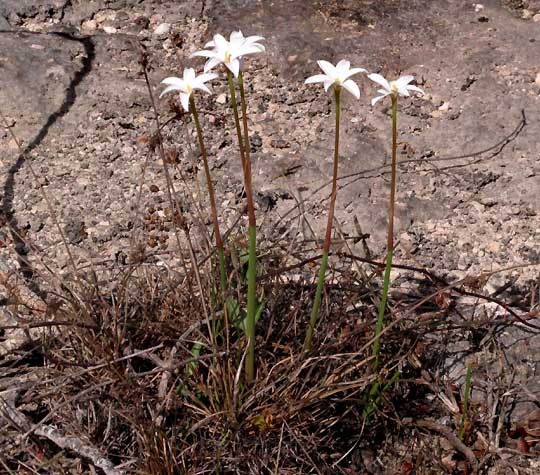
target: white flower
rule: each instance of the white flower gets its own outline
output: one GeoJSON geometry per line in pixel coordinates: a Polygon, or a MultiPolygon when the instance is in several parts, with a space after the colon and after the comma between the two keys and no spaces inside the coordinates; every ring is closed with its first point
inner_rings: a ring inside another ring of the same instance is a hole
{"type": "Polygon", "coordinates": [[[167,85],[167,86],[160,95],[160,97],[172,91],[180,91],[180,101],[185,111],[189,111],[189,100],[191,95],[194,90],[198,89],[210,94],[213,91],[204,83],[219,77],[214,73],[202,74],[197,77],[193,68],[184,68],[183,78],[169,77],[163,80],[162,83],[167,85]]]}
{"type": "Polygon", "coordinates": [[[244,55],[260,53],[264,51],[264,46],[257,42],[264,38],[257,36],[253,36],[245,38],[242,33],[240,31],[231,33],[229,42],[221,34],[216,34],[211,42],[207,43],[205,47],[214,48],[211,50],[203,50],[193,53],[191,57],[199,56],[209,58],[204,67],[204,71],[207,72],[216,66],[222,63],[230,70],[235,77],[238,77],[241,65],[240,60],[244,55]]]}
{"type": "Polygon", "coordinates": [[[369,75],[367,77],[384,88],[377,91],[380,95],[372,99],[371,103],[372,106],[385,97],[389,95],[397,96],[398,94],[404,96],[410,96],[409,91],[415,91],[423,95],[425,91],[409,83],[414,80],[414,76],[403,76],[396,80],[388,82],[382,75],[374,73],[369,75]]]}
{"type": "Polygon", "coordinates": [[[324,87],[326,92],[333,85],[336,87],[343,87],[356,97],[358,99],[360,96],[360,91],[356,83],[349,78],[355,74],[368,71],[362,68],[356,68],[350,69],[350,62],[345,60],[340,60],[336,66],[333,65],[327,61],[321,60],[316,62],[325,74],[320,74],[312,76],[306,79],[305,83],[307,84],[319,82],[323,82],[324,87]]]}
{"type": "MultiPolygon", "coordinates": [[[[252,36],[244,37],[244,36],[241,30],[231,32],[229,42],[233,48],[236,48],[247,45],[259,47],[260,52],[265,52],[265,46],[258,42],[265,39],[264,37],[258,36],[252,36]]],[[[215,48],[215,42],[212,40],[205,45],[205,48],[215,48]]]]}

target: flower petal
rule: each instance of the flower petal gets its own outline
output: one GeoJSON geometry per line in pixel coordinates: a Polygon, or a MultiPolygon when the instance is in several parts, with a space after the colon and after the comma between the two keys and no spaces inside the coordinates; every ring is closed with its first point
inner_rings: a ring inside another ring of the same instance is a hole
{"type": "Polygon", "coordinates": [[[202,83],[194,83],[192,87],[194,89],[202,90],[203,91],[209,94],[212,94],[212,90],[209,87],[202,83]]]}
{"type": "Polygon", "coordinates": [[[232,72],[235,78],[237,78],[239,74],[240,68],[240,63],[238,59],[233,59],[228,63],[224,63],[228,69],[232,72]]]}
{"type": "Polygon", "coordinates": [[[385,91],[383,95],[382,93],[381,95],[376,97],[371,100],[371,104],[373,107],[376,103],[390,94],[389,92],[385,91]]]}
{"type": "Polygon", "coordinates": [[[399,87],[397,88],[408,85],[410,82],[414,80],[414,76],[408,75],[404,76],[403,76],[394,81],[393,82],[399,87]]]}
{"type": "Polygon", "coordinates": [[[331,78],[335,78],[337,76],[336,72],[336,68],[332,64],[327,61],[323,60],[318,60],[317,63],[324,73],[331,78]]]}
{"type": "Polygon", "coordinates": [[[235,40],[244,40],[244,36],[241,30],[237,31],[235,31],[231,32],[230,37],[230,42],[232,42],[235,40]]]}
{"type": "Polygon", "coordinates": [[[349,71],[350,67],[350,61],[344,60],[340,60],[337,64],[335,68],[337,73],[341,78],[349,71]]]}
{"type": "Polygon", "coordinates": [[[358,99],[359,99],[360,95],[360,91],[358,85],[352,80],[348,80],[343,83],[343,87],[352,94],[358,99]]]}
{"type": "Polygon", "coordinates": [[[417,92],[423,95],[426,93],[421,89],[416,86],[412,85],[408,85],[405,87],[409,90],[417,92]]]}
{"type": "Polygon", "coordinates": [[[195,79],[196,76],[195,71],[193,68],[185,68],[184,71],[183,78],[185,83],[187,84],[191,82],[195,79]]]}
{"type": "Polygon", "coordinates": [[[319,74],[317,75],[316,75],[309,77],[305,80],[305,84],[308,84],[320,82],[324,82],[330,80],[331,82],[331,77],[330,79],[327,75],[319,74]]]}
{"type": "Polygon", "coordinates": [[[215,48],[220,51],[227,50],[229,45],[229,43],[221,34],[217,34],[213,36],[214,45],[215,43],[215,48]]]}
{"type": "Polygon", "coordinates": [[[367,71],[366,69],[362,68],[353,68],[351,69],[341,76],[342,81],[344,81],[356,74],[361,73],[366,73],[367,71]]]}
{"type": "Polygon", "coordinates": [[[325,81],[323,85],[326,92],[328,91],[330,87],[334,84],[334,81],[330,79],[329,79],[325,81]]]}
{"type": "Polygon", "coordinates": [[[409,96],[409,93],[407,89],[406,85],[398,83],[397,80],[395,81],[391,81],[390,84],[391,88],[394,89],[394,87],[397,87],[397,92],[401,95],[406,97],[409,96]]]}
{"type": "Polygon", "coordinates": [[[167,77],[161,81],[162,84],[171,85],[176,85],[174,86],[185,88],[185,84],[183,80],[181,78],[175,77],[167,77]]]}
{"type": "Polygon", "coordinates": [[[174,85],[171,85],[167,87],[160,93],[159,98],[163,97],[166,94],[172,91],[177,91],[181,89],[179,87],[174,85]]]}
{"type": "Polygon", "coordinates": [[[209,81],[219,78],[219,75],[215,73],[203,73],[196,77],[195,80],[196,83],[201,83],[203,84],[209,81]]]}
{"type": "Polygon", "coordinates": [[[257,46],[253,44],[245,44],[244,42],[244,44],[240,46],[233,51],[231,51],[231,58],[233,59],[249,54],[255,54],[260,53],[262,52],[259,46],[257,46]]]}
{"type": "Polygon", "coordinates": [[[216,57],[211,57],[213,58],[208,59],[204,66],[204,72],[206,73],[212,69],[216,66],[222,63],[222,61],[221,59],[216,57]]]}
{"type": "Polygon", "coordinates": [[[265,39],[264,37],[255,35],[253,35],[245,38],[246,42],[253,43],[261,41],[265,39]]]}
{"type": "Polygon", "coordinates": [[[186,112],[189,112],[189,100],[191,93],[180,93],[180,100],[183,107],[186,112]]]}
{"type": "Polygon", "coordinates": [[[383,87],[386,91],[390,92],[391,88],[389,83],[384,77],[379,74],[375,73],[373,73],[368,75],[368,78],[383,87]]]}
{"type": "Polygon", "coordinates": [[[194,52],[190,56],[190,58],[197,57],[202,57],[211,58],[216,56],[216,52],[212,51],[202,50],[194,52]]]}

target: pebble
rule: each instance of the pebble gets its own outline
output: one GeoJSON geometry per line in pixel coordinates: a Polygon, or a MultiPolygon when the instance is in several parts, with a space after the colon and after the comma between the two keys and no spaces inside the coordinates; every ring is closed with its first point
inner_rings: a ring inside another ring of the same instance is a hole
{"type": "Polygon", "coordinates": [[[483,5],[479,3],[477,4],[473,4],[476,14],[477,13],[483,10],[484,9],[484,5],[483,5]]]}
{"type": "Polygon", "coordinates": [[[84,30],[88,30],[92,31],[96,29],[97,27],[97,22],[94,20],[87,20],[82,23],[82,29],[84,30]]]}
{"type": "Polygon", "coordinates": [[[165,35],[169,33],[171,28],[171,24],[169,23],[161,23],[155,28],[153,32],[154,34],[159,36],[161,35],[165,35]]]}
{"type": "Polygon", "coordinates": [[[535,22],[540,22],[540,14],[537,14],[533,16],[532,19],[535,22]]]}
{"type": "Polygon", "coordinates": [[[117,28],[110,26],[103,26],[102,28],[105,33],[109,34],[113,34],[117,32],[117,28]]]}
{"type": "Polygon", "coordinates": [[[227,100],[227,95],[224,93],[217,95],[216,102],[219,104],[226,104],[227,100]]]}
{"type": "Polygon", "coordinates": [[[491,253],[495,254],[499,253],[500,249],[500,243],[495,241],[492,241],[486,245],[485,250],[491,253]]]}
{"type": "Polygon", "coordinates": [[[450,106],[449,102],[445,102],[437,109],[440,111],[441,111],[445,112],[449,110],[450,106]]]}

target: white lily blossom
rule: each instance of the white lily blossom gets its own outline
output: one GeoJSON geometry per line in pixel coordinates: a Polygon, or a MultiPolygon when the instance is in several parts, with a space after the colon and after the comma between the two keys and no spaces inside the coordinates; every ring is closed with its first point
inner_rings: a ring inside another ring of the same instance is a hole
{"type": "Polygon", "coordinates": [[[383,89],[376,90],[380,95],[372,99],[371,104],[373,106],[380,100],[389,95],[397,96],[398,94],[406,97],[410,96],[409,91],[417,92],[424,95],[424,91],[416,86],[408,84],[414,80],[414,76],[403,76],[396,80],[388,82],[382,75],[373,73],[368,75],[368,78],[380,85],[383,89]]]}
{"type": "Polygon", "coordinates": [[[312,76],[306,79],[304,83],[308,84],[322,82],[326,92],[331,86],[338,87],[343,87],[358,99],[360,96],[360,91],[358,86],[354,81],[348,78],[356,74],[368,72],[362,68],[350,68],[350,62],[346,60],[340,60],[335,67],[329,61],[320,60],[316,62],[325,74],[320,74],[312,76]]]}
{"type": "MultiPolygon", "coordinates": [[[[265,52],[265,46],[260,43],[265,38],[261,36],[252,36],[244,37],[244,36],[241,30],[231,32],[229,40],[229,44],[234,48],[240,47],[244,45],[256,46],[261,52],[265,52]]],[[[205,48],[215,48],[215,44],[214,39],[205,44],[205,48]]]]}
{"type": "Polygon", "coordinates": [[[190,57],[206,57],[208,59],[204,67],[205,72],[209,71],[219,64],[223,64],[230,70],[234,77],[238,77],[241,66],[241,58],[246,55],[260,53],[265,51],[264,46],[258,42],[264,38],[257,36],[244,37],[241,31],[231,33],[229,42],[220,34],[214,35],[213,39],[204,46],[208,48],[214,48],[211,50],[203,50],[193,53],[190,57]]]}
{"type": "Polygon", "coordinates": [[[167,86],[160,95],[160,98],[167,93],[174,91],[179,91],[180,99],[182,105],[185,111],[189,111],[189,100],[193,91],[198,89],[211,95],[212,91],[205,83],[211,80],[218,78],[218,75],[214,73],[205,73],[197,76],[193,68],[184,68],[183,78],[171,77],[166,78],[161,82],[167,86]]]}

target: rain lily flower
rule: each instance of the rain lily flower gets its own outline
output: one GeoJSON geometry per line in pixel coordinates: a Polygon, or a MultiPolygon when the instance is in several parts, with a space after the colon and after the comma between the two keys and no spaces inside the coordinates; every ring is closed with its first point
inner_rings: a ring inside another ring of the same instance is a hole
{"type": "Polygon", "coordinates": [[[197,89],[205,92],[211,94],[211,90],[205,83],[211,80],[218,78],[218,75],[214,73],[206,73],[196,76],[195,72],[193,68],[184,68],[183,78],[171,77],[166,78],[161,82],[167,86],[160,95],[160,97],[172,91],[180,91],[180,101],[185,111],[189,111],[189,100],[193,91],[197,89]]]}
{"type": "Polygon", "coordinates": [[[397,96],[398,94],[406,97],[410,96],[409,91],[414,91],[423,95],[424,91],[416,86],[408,84],[415,79],[413,76],[403,76],[396,80],[388,82],[382,75],[373,73],[368,75],[367,77],[384,88],[377,91],[380,95],[372,99],[371,104],[374,105],[380,100],[389,95],[397,96]]]}
{"type": "MultiPolygon", "coordinates": [[[[244,37],[244,36],[241,30],[231,32],[229,42],[235,49],[244,45],[256,46],[261,52],[265,52],[265,46],[258,42],[265,39],[264,37],[258,36],[252,36],[244,37]]],[[[214,39],[205,45],[205,48],[215,48],[215,44],[214,39]]]]}
{"type": "Polygon", "coordinates": [[[203,50],[193,53],[190,57],[195,57],[199,56],[208,58],[203,70],[207,72],[219,64],[223,64],[230,70],[234,77],[238,77],[241,66],[240,59],[247,54],[254,54],[264,52],[264,46],[257,42],[264,38],[257,36],[253,36],[245,38],[240,31],[231,33],[229,42],[220,34],[214,35],[213,40],[205,45],[213,50],[203,50]]]}
{"type": "Polygon", "coordinates": [[[333,65],[327,61],[321,60],[316,62],[325,74],[320,74],[312,76],[306,79],[305,84],[321,82],[322,81],[326,92],[332,85],[336,88],[344,88],[352,94],[358,99],[360,96],[360,91],[357,85],[353,80],[349,79],[352,76],[359,73],[368,72],[362,68],[350,68],[350,62],[346,60],[340,60],[336,66],[333,65]]]}

